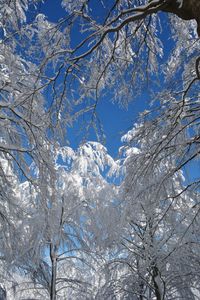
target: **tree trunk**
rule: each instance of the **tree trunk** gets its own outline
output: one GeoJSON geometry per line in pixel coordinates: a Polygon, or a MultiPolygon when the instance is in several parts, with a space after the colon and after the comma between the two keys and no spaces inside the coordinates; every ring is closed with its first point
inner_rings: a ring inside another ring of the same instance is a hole
{"type": "Polygon", "coordinates": [[[53,245],[51,243],[50,246],[50,255],[52,267],[51,278],[50,296],[50,300],[56,300],[56,283],[57,267],[57,259],[56,252],[53,245]]]}
{"type": "Polygon", "coordinates": [[[153,278],[153,283],[155,292],[156,300],[161,300],[163,299],[162,294],[162,293],[158,284],[158,283],[157,279],[159,275],[158,274],[158,270],[156,266],[154,266],[153,269],[153,276],[152,280],[153,278]]]}
{"type": "Polygon", "coordinates": [[[172,13],[184,20],[190,20],[195,19],[197,23],[197,32],[200,37],[200,1],[198,0],[182,0],[182,2],[177,0],[170,0],[172,1],[167,1],[169,2],[163,10],[162,8],[162,11],[172,13]]]}
{"type": "Polygon", "coordinates": [[[5,287],[4,289],[1,285],[0,288],[0,300],[6,300],[7,298],[6,296],[6,292],[5,287]]]}

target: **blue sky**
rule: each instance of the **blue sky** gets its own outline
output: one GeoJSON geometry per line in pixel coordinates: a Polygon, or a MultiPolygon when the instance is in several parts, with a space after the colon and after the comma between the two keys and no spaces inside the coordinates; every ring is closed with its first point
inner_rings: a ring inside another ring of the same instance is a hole
{"type": "MultiPolygon", "coordinates": [[[[109,154],[115,158],[118,156],[118,150],[121,145],[121,139],[122,135],[132,128],[133,125],[137,120],[139,113],[147,109],[150,97],[148,94],[149,90],[146,90],[135,100],[131,102],[127,108],[121,106],[117,103],[112,103],[108,94],[102,98],[100,97],[97,107],[97,113],[103,127],[105,138],[105,146],[107,147],[109,154]]],[[[84,124],[84,117],[88,122],[87,116],[84,116],[74,123],[73,127],[67,128],[67,135],[66,139],[69,141],[69,145],[75,149],[78,147],[81,142],[86,140],[95,141],[97,140],[94,130],[90,130],[89,135],[87,135],[84,124]]],[[[65,10],[61,8],[61,0],[46,0],[40,7],[40,12],[46,14],[48,21],[55,22],[66,15],[65,10]]],[[[189,164],[185,170],[185,175],[188,182],[190,176],[192,179],[199,178],[200,164],[196,161],[189,164]]],[[[172,41],[169,40],[169,29],[166,22],[165,30],[160,33],[162,35],[162,39],[165,51],[164,56],[168,56],[172,46],[172,41]]],[[[101,18],[102,9],[101,5],[93,9],[99,13],[97,17],[101,18]]],[[[163,21],[166,21],[166,15],[163,13],[163,21]]],[[[79,38],[78,36],[74,36],[76,42],[79,38]]],[[[111,0],[108,4],[112,3],[111,0]]],[[[97,4],[97,1],[93,2],[97,4]]]]}
{"type": "MultiPolygon", "coordinates": [[[[120,138],[121,140],[121,136],[129,130],[137,119],[138,113],[144,110],[146,106],[148,96],[147,95],[143,95],[136,100],[130,103],[130,104],[127,108],[121,107],[116,103],[112,103],[109,98],[108,94],[104,99],[100,98],[97,108],[97,113],[103,127],[105,136],[105,145],[112,156],[116,157],[118,153],[118,150],[121,145],[120,138]]],[[[61,8],[60,4],[61,0],[46,0],[43,5],[40,6],[41,13],[44,13],[49,21],[56,22],[60,18],[65,17],[65,11],[61,8]]],[[[68,133],[67,137],[70,142],[70,146],[76,149],[83,138],[84,140],[86,133],[81,126],[81,121],[75,123],[73,127],[68,129],[68,133]]],[[[97,140],[94,130],[91,130],[90,135],[86,137],[89,140],[97,140]]],[[[101,14],[101,9],[98,7],[97,11],[101,14]]]]}
{"type": "MultiPolygon", "coordinates": [[[[150,92],[146,90],[135,100],[131,102],[127,108],[122,108],[116,103],[113,104],[108,93],[104,98],[100,98],[97,107],[97,113],[102,125],[106,139],[104,144],[107,148],[109,153],[113,158],[117,158],[119,148],[121,145],[121,139],[122,135],[132,128],[133,124],[136,122],[140,112],[141,112],[148,108],[148,104],[150,100],[150,92]]],[[[84,115],[81,119],[74,123],[73,127],[67,129],[66,145],[70,146],[75,149],[77,148],[82,141],[96,141],[97,139],[94,130],[90,130],[89,135],[86,135],[85,127],[82,121],[85,117],[87,123],[88,117],[84,115]]],[[[61,0],[46,0],[40,6],[38,13],[44,13],[47,17],[48,21],[55,22],[66,15],[65,10],[61,8],[61,0]]],[[[163,29],[160,33],[164,50],[164,60],[165,60],[174,46],[173,41],[169,39],[170,35],[170,32],[167,20],[166,14],[162,14],[161,19],[165,23],[163,29]]],[[[186,179],[186,183],[199,178],[200,170],[200,160],[195,160],[188,164],[183,170],[186,179]]],[[[98,7],[94,12],[99,14],[97,17],[101,18],[102,8],[98,7]]],[[[29,13],[30,18],[34,19],[36,11],[32,10],[29,13]]],[[[74,41],[77,42],[80,38],[79,34],[74,36],[74,41]]],[[[109,5],[114,0],[108,0],[109,5]]],[[[151,87],[155,92],[155,86],[151,87]]],[[[97,3],[99,1],[93,1],[93,3],[97,3]]]]}

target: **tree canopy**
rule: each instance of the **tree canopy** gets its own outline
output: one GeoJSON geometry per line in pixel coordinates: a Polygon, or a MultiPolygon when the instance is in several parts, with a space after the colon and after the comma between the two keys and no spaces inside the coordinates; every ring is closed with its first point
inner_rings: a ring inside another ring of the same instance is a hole
{"type": "Polygon", "coordinates": [[[189,300],[200,299],[199,272],[198,267],[200,258],[199,239],[199,182],[200,105],[199,98],[200,60],[200,0],[92,0],[63,0],[59,2],[60,7],[57,20],[50,18],[47,7],[51,1],[27,0],[3,0],[0,4],[0,71],[0,238],[0,298],[5,299],[67,299],[100,300],[122,299],[147,300],[182,299],[189,300]],[[98,115],[99,102],[110,98],[115,104],[127,107],[132,100],[136,104],[140,95],[147,98],[148,105],[143,105],[143,110],[124,135],[117,159],[113,158],[102,143],[103,125],[98,115]],[[77,150],[69,145],[68,130],[76,123],[81,127],[82,140],[77,150]],[[93,128],[99,141],[87,141],[87,134],[93,128]]]}

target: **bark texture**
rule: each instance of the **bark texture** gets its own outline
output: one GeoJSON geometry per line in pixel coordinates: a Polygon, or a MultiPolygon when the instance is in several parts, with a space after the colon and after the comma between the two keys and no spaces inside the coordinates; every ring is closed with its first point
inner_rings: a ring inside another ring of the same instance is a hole
{"type": "Polygon", "coordinates": [[[162,11],[172,13],[184,20],[191,20],[195,19],[197,23],[197,30],[199,37],[200,35],[200,0],[183,0],[182,3],[180,1],[176,0],[171,0],[166,6],[166,7],[162,9],[162,11]]]}
{"type": "Polygon", "coordinates": [[[50,296],[50,300],[56,300],[56,284],[57,262],[57,254],[56,247],[54,245],[50,244],[50,254],[52,269],[51,275],[51,279],[50,296]]]}

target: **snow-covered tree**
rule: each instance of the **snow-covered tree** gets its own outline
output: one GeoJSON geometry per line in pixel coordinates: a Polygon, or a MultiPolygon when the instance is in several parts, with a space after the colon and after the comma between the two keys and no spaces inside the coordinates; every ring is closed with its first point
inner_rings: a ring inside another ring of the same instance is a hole
{"type": "MultiPolygon", "coordinates": [[[[28,171],[31,159],[35,161],[39,167],[46,165],[49,160],[46,156],[46,132],[49,139],[63,134],[67,124],[71,124],[82,112],[91,112],[91,122],[95,125],[99,97],[108,90],[115,100],[122,103],[126,103],[143,90],[148,80],[151,89],[162,90],[155,86],[155,80],[163,85],[162,93],[152,97],[164,101],[166,107],[170,105],[170,124],[176,124],[180,119],[185,121],[185,111],[187,111],[186,120],[191,123],[190,119],[192,115],[196,126],[197,122],[198,108],[199,54],[198,56],[199,41],[197,33],[199,29],[199,6],[198,1],[172,1],[168,0],[150,1],[118,1],[109,3],[102,1],[62,1],[61,3],[66,15],[55,23],[48,21],[48,17],[43,14],[37,14],[37,1],[5,1],[1,3],[0,11],[2,18],[1,27],[2,31],[1,40],[2,60],[1,85],[1,118],[3,131],[1,144],[2,156],[6,155],[8,160],[18,167],[25,176],[32,175],[28,171]],[[35,17],[31,21],[27,9],[35,7],[35,17]],[[73,40],[73,35],[78,27],[79,32],[77,39],[73,40]],[[96,16],[95,12],[99,7],[102,13],[101,17],[96,16]],[[163,35],[170,39],[169,44],[164,40],[163,35]],[[48,91],[48,99],[44,98],[48,91]]],[[[196,145],[198,135],[191,144],[196,145]]]]}
{"type": "Polygon", "coordinates": [[[37,12],[38,1],[18,0],[13,1],[3,0],[0,4],[0,50],[0,178],[0,231],[1,243],[0,250],[2,271],[2,292],[5,298],[6,272],[13,272],[13,297],[67,298],[78,299],[108,299],[199,299],[199,273],[197,267],[199,260],[199,174],[189,177],[192,165],[199,161],[199,79],[200,7],[199,0],[135,0],[99,1],[77,0],[64,0],[60,2],[65,16],[53,24],[46,15],[37,12]],[[66,147],[59,149],[57,142],[66,138],[66,128],[83,113],[91,113],[91,118],[85,129],[92,125],[97,129],[98,101],[106,94],[119,103],[126,104],[142,92],[149,85],[151,107],[144,111],[137,125],[125,136],[129,144],[123,149],[125,157],[116,163],[107,153],[105,148],[97,143],[85,143],[76,151],[66,147]],[[119,174],[122,164],[125,170],[125,178],[119,187],[113,184],[115,175],[119,174]],[[28,8],[34,9],[35,16],[31,19],[28,8]],[[59,163],[59,155],[66,158],[66,163],[59,163]]]}
{"type": "Polygon", "coordinates": [[[6,243],[1,251],[7,252],[6,262],[10,260],[15,274],[13,281],[14,286],[13,297],[17,299],[23,297],[36,295],[42,299],[62,299],[66,298],[73,299],[81,295],[86,299],[94,294],[96,283],[93,279],[101,276],[96,271],[103,266],[103,259],[100,255],[102,251],[106,252],[108,247],[112,248],[117,242],[119,238],[120,224],[115,221],[120,218],[120,204],[117,199],[118,188],[114,184],[114,180],[118,175],[120,167],[108,154],[104,146],[96,142],[87,142],[79,147],[77,151],[73,151],[70,147],[59,147],[54,157],[56,166],[54,185],[51,180],[45,197],[27,182],[19,185],[18,190],[19,208],[24,212],[19,221],[15,220],[15,229],[13,233],[20,242],[17,246],[16,241],[11,236],[12,246],[8,249],[6,243]],[[26,280],[21,279],[25,276],[26,280]]]}
{"type": "MultiPolygon", "coordinates": [[[[157,148],[162,138],[161,130],[166,130],[166,126],[161,128],[157,125],[153,134],[147,135],[143,130],[145,124],[136,124],[122,139],[127,143],[123,149],[125,157],[126,176],[123,184],[123,189],[125,205],[125,214],[129,225],[123,243],[129,254],[119,261],[127,266],[128,272],[122,276],[121,288],[128,288],[124,293],[130,295],[135,295],[136,299],[165,299],[195,299],[199,293],[198,275],[194,263],[199,247],[197,234],[199,223],[199,209],[197,206],[199,194],[196,190],[192,189],[190,184],[187,184],[183,171],[177,168],[177,154],[174,150],[174,143],[182,143],[184,137],[176,136],[175,141],[168,139],[168,150],[158,152],[157,148]]],[[[152,130],[149,125],[147,131],[152,130]]]]}

